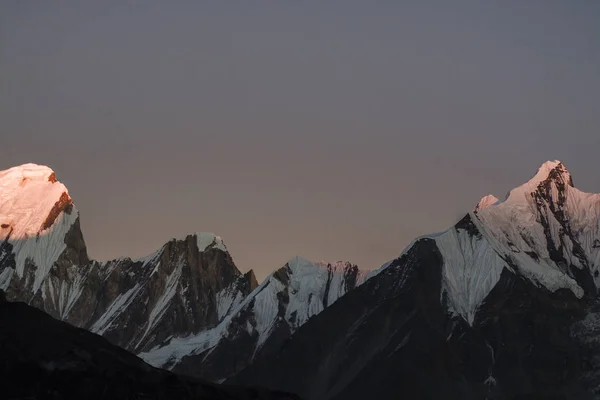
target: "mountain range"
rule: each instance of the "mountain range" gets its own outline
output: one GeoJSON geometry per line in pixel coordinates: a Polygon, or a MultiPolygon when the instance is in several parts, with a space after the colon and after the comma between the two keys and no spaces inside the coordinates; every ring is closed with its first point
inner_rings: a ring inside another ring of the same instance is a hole
{"type": "Polygon", "coordinates": [[[526,183],[510,191],[503,201],[487,195],[450,230],[417,238],[393,260],[370,272],[346,262],[314,263],[296,256],[258,285],[252,272],[240,273],[221,238],[211,233],[198,233],[170,241],[155,253],[138,260],[126,258],[105,262],[89,260],[80,227],[79,214],[67,190],[48,167],[28,164],[0,172],[0,286],[11,300],[22,300],[62,320],[100,335],[155,366],[217,382],[265,387],[295,393],[305,399],[422,398],[500,399],[591,399],[600,397],[600,318],[597,297],[600,262],[600,195],[584,193],[575,188],[570,174],[560,161],[549,161],[526,183]]]}
{"type": "Polygon", "coordinates": [[[222,239],[211,233],[195,233],[181,239],[172,239],[155,252],[141,259],[122,258],[105,262],[89,260],[80,225],[79,212],[65,187],[49,167],[27,164],[0,172],[0,289],[6,290],[9,300],[20,300],[45,311],[56,318],[103,336],[112,343],[140,356],[151,364],[217,381],[227,378],[245,367],[258,355],[275,349],[303,323],[366,279],[368,273],[347,262],[316,263],[297,257],[269,276],[259,286],[252,270],[243,275],[235,265],[222,239]]]}

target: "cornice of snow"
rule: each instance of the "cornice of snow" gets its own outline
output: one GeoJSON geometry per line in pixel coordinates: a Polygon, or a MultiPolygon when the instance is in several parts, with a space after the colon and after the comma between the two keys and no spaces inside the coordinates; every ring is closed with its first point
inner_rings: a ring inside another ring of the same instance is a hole
{"type": "Polygon", "coordinates": [[[474,209],[474,211],[478,211],[482,209],[484,209],[495,204],[499,202],[499,199],[498,199],[494,196],[490,194],[485,196],[479,201],[474,209]]]}

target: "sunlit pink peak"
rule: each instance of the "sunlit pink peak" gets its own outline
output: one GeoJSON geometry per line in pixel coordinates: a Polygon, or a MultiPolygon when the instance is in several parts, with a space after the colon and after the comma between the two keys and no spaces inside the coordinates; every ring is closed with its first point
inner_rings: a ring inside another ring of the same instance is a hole
{"type": "Polygon", "coordinates": [[[558,177],[559,176],[567,183],[571,183],[571,175],[562,163],[562,162],[556,160],[552,161],[548,161],[542,164],[537,173],[528,183],[537,185],[542,182],[550,178],[554,175],[558,177]]]}
{"type": "Polygon", "coordinates": [[[485,196],[478,202],[478,203],[475,208],[475,212],[486,208],[495,204],[500,201],[496,197],[490,194],[485,196]]]}
{"type": "Polygon", "coordinates": [[[64,208],[72,203],[66,187],[61,183],[57,181],[53,170],[46,166],[31,164],[23,164],[0,172],[0,223],[2,228],[0,236],[6,238],[9,234],[12,239],[29,237],[47,229],[51,226],[64,208]]]}
{"type": "Polygon", "coordinates": [[[573,185],[572,179],[570,174],[563,164],[557,160],[552,161],[548,161],[542,164],[535,175],[526,183],[510,191],[507,197],[506,201],[520,201],[524,199],[524,197],[536,191],[540,184],[549,180],[572,187],[573,185]]]}
{"type": "Polygon", "coordinates": [[[0,171],[0,180],[3,181],[9,180],[20,181],[28,180],[45,181],[50,181],[55,180],[54,171],[50,168],[46,166],[30,163],[16,166],[6,170],[0,171]]]}
{"type": "Polygon", "coordinates": [[[0,241],[9,242],[13,247],[16,267],[14,273],[23,278],[27,262],[36,265],[33,286],[33,293],[37,292],[52,267],[66,248],[66,237],[78,219],[78,213],[64,185],[56,180],[54,172],[49,167],[35,164],[23,164],[0,172],[0,241]]]}

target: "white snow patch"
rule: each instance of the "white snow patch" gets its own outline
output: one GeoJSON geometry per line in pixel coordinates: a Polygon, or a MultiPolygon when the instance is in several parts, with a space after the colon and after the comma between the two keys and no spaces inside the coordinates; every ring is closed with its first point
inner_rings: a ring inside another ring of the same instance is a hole
{"type": "Polygon", "coordinates": [[[90,327],[90,331],[97,334],[102,335],[111,328],[112,324],[118,317],[131,303],[141,288],[140,284],[136,284],[135,286],[126,292],[118,295],[100,318],[90,327]]]}
{"type": "Polygon", "coordinates": [[[197,245],[200,252],[203,252],[210,248],[216,248],[221,250],[227,253],[227,249],[221,237],[215,235],[215,234],[207,232],[198,232],[194,235],[196,235],[197,241],[197,245]]]}
{"type": "Polygon", "coordinates": [[[175,295],[179,284],[185,260],[180,259],[176,267],[167,278],[163,292],[156,302],[150,313],[144,334],[141,337],[138,342],[138,346],[140,345],[148,334],[163,317],[171,301],[175,295]]]}
{"type": "MultiPolygon", "coordinates": [[[[62,320],[66,319],[69,313],[83,291],[84,285],[87,278],[87,274],[81,274],[71,269],[69,274],[75,275],[72,279],[64,280],[59,280],[60,287],[59,296],[59,315],[62,320]]],[[[52,279],[48,279],[46,282],[50,283],[52,279]]]]}
{"type": "MultiPolygon", "coordinates": [[[[257,335],[255,353],[266,342],[277,323],[287,323],[292,332],[312,317],[323,310],[323,302],[328,281],[329,281],[328,305],[347,291],[343,278],[347,270],[346,263],[340,262],[330,265],[324,262],[316,263],[296,256],[286,264],[289,269],[289,282],[287,286],[271,273],[251,294],[237,304],[237,296],[228,287],[217,294],[217,305],[220,317],[224,316],[223,320],[215,328],[185,337],[173,338],[163,347],[157,346],[149,351],[137,355],[153,366],[171,368],[179,362],[184,356],[206,352],[206,356],[217,346],[220,340],[226,340],[233,319],[243,311],[253,313],[254,323],[247,319],[243,328],[251,335],[257,335]],[[286,290],[289,300],[286,308],[284,321],[279,319],[280,302],[278,294],[286,290]]],[[[367,279],[369,271],[359,271],[357,278],[357,285],[361,284],[367,279]]]]}
{"type": "Polygon", "coordinates": [[[14,270],[11,268],[5,268],[4,270],[0,272],[0,289],[6,291],[10,283],[14,270]]]}
{"type": "Polygon", "coordinates": [[[435,241],[443,257],[443,287],[449,296],[449,300],[452,310],[461,315],[472,325],[477,308],[498,281],[502,270],[506,264],[505,262],[484,239],[480,239],[476,236],[471,236],[467,231],[452,229],[437,237],[435,241]]]}
{"type": "Polygon", "coordinates": [[[217,293],[216,297],[218,317],[220,322],[229,312],[237,307],[242,301],[244,297],[241,291],[237,290],[237,282],[233,282],[229,286],[217,293]]]}

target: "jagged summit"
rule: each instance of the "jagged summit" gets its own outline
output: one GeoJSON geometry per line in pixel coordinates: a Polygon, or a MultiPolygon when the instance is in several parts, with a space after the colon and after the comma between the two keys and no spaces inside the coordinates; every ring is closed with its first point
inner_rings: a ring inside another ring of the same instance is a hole
{"type": "Polygon", "coordinates": [[[571,187],[574,187],[571,175],[570,174],[562,162],[555,160],[543,163],[534,176],[526,183],[510,191],[505,201],[512,202],[521,202],[532,193],[536,191],[540,185],[546,182],[553,182],[562,185],[567,185],[571,187]]]}

